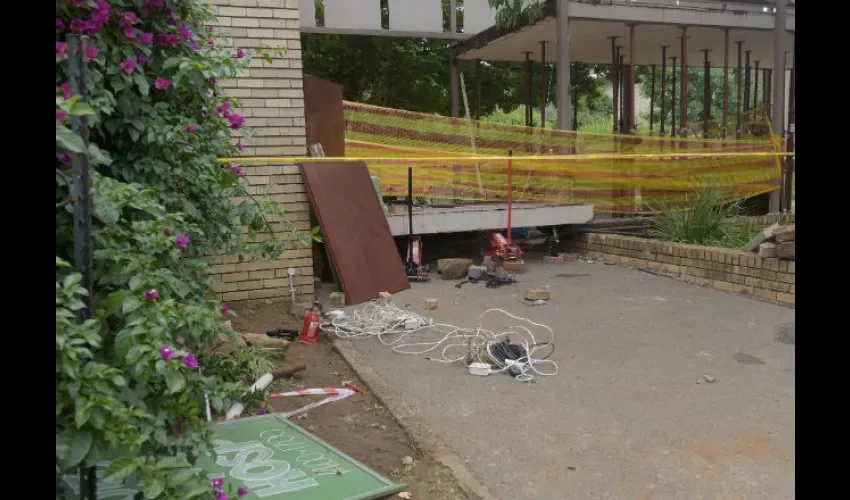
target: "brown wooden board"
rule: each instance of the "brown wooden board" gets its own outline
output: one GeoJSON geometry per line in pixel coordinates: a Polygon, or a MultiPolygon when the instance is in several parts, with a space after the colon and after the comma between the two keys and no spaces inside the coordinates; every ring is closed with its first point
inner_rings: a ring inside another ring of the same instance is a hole
{"type": "Polygon", "coordinates": [[[311,75],[304,75],[303,83],[305,110],[305,120],[307,145],[321,143],[326,156],[331,157],[345,157],[345,145],[344,141],[345,129],[342,86],[311,75]]]}
{"type": "Polygon", "coordinates": [[[364,162],[332,162],[300,163],[300,168],[329,253],[349,305],[357,304],[377,298],[379,293],[383,291],[394,293],[410,288],[402,260],[394,241],[387,221],[376,195],[368,170],[364,162]]]}

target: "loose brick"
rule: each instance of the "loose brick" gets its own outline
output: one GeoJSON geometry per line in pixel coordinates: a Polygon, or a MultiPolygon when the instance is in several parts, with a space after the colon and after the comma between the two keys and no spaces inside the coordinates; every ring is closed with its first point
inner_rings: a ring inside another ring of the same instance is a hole
{"type": "Polygon", "coordinates": [[[524,298],[529,301],[544,300],[550,300],[550,291],[546,289],[536,288],[525,289],[524,298]]]}
{"type": "Polygon", "coordinates": [[[438,305],[438,299],[434,298],[428,298],[424,300],[424,308],[427,310],[433,310],[437,309],[438,305]]]}
{"type": "Polygon", "coordinates": [[[334,292],[330,294],[329,299],[332,307],[341,308],[346,306],[345,294],[340,292],[334,292]]]}
{"type": "Polygon", "coordinates": [[[784,303],[795,304],[795,296],[794,294],[779,292],[776,297],[777,300],[784,303]]]}

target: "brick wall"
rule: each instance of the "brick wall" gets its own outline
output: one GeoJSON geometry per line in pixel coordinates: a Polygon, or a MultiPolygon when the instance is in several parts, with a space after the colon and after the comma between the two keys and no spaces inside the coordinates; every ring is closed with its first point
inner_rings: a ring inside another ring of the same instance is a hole
{"type": "Polygon", "coordinates": [[[751,216],[745,218],[752,229],[760,230],[768,227],[778,222],[780,225],[784,225],[795,222],[795,217],[794,213],[789,215],[779,215],[751,216]]]}
{"type": "Polygon", "coordinates": [[[689,282],[724,290],[749,295],[763,299],[793,305],[795,301],[795,262],[771,258],[762,258],[747,252],[694,245],[680,244],[634,237],[607,234],[591,233],[575,236],[568,244],[572,249],[590,258],[609,260],[656,272],[689,282]]]}
{"type": "MultiPolygon", "coordinates": [[[[208,0],[218,14],[217,31],[229,37],[228,43],[235,48],[258,48],[262,47],[285,48],[287,52],[270,63],[256,57],[247,69],[235,79],[219,82],[226,93],[240,102],[240,112],[256,134],[250,139],[243,140],[243,156],[306,156],[306,140],[298,0],[208,0]]],[[[251,299],[289,298],[288,267],[296,268],[295,284],[298,302],[312,300],[313,290],[312,252],[299,244],[298,248],[286,251],[277,261],[269,263],[239,262],[236,257],[223,256],[212,259],[214,269],[221,282],[216,289],[220,299],[227,302],[251,299]]],[[[261,199],[266,195],[283,205],[286,220],[295,223],[299,230],[309,230],[309,202],[303,181],[296,165],[247,165],[246,169],[251,193],[261,199]]],[[[283,229],[277,226],[281,238],[289,237],[283,229]]],[[[274,225],[279,221],[272,217],[269,222],[274,225]]]]}

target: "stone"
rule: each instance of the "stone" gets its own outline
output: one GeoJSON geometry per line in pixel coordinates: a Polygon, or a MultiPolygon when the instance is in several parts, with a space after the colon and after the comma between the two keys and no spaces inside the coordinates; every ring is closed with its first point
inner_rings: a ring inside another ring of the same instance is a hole
{"type": "Polygon", "coordinates": [[[790,260],[795,260],[795,241],[784,241],[786,242],[779,243],[776,248],[776,252],[777,256],[781,259],[790,260]]]}
{"type": "Polygon", "coordinates": [[[544,264],[563,264],[564,262],[564,257],[560,255],[556,256],[551,256],[547,255],[543,257],[543,260],[544,264]]]}
{"type": "Polygon", "coordinates": [[[748,244],[743,247],[743,251],[750,252],[754,252],[758,251],[759,245],[773,238],[774,231],[780,228],[779,224],[774,224],[758,233],[752,238],[748,244]]]}
{"type": "Polygon", "coordinates": [[[467,273],[468,269],[473,263],[473,259],[459,258],[450,258],[448,259],[439,259],[437,263],[437,272],[441,275],[443,279],[459,279],[464,277],[467,273]]]}
{"type": "Polygon", "coordinates": [[[290,341],[276,338],[264,334],[250,333],[246,333],[242,335],[247,343],[253,346],[269,348],[286,349],[290,346],[290,341]]]}
{"type": "Polygon", "coordinates": [[[778,229],[774,232],[774,237],[776,242],[786,242],[795,240],[795,224],[789,224],[789,225],[782,227],[778,229]]]}
{"type": "Polygon", "coordinates": [[[704,378],[707,383],[714,383],[716,382],[716,378],[714,376],[708,375],[704,375],[704,378]]]}
{"type": "Polygon", "coordinates": [[[762,258],[773,258],[777,256],[776,249],[776,244],[769,242],[764,242],[759,245],[758,256],[762,258]]]}
{"type": "Polygon", "coordinates": [[[505,272],[509,274],[520,274],[524,273],[524,260],[521,259],[505,260],[502,266],[505,272]]]}
{"type": "Polygon", "coordinates": [[[437,309],[438,305],[438,299],[434,298],[429,298],[424,300],[424,308],[427,310],[433,310],[437,309]]]}
{"type": "Polygon", "coordinates": [[[384,291],[380,292],[379,293],[379,297],[383,299],[390,299],[392,296],[392,294],[388,292],[384,291]]]}
{"type": "Polygon", "coordinates": [[[467,272],[468,277],[472,279],[482,279],[488,270],[486,266],[481,266],[471,265],[467,272]]]}
{"type": "Polygon", "coordinates": [[[409,467],[414,465],[414,459],[410,456],[406,456],[401,459],[402,465],[409,467]]]}
{"type": "Polygon", "coordinates": [[[332,292],[329,297],[332,307],[340,308],[345,307],[346,303],[345,294],[341,292],[332,292]]]}
{"type": "Polygon", "coordinates": [[[526,300],[533,301],[541,300],[548,301],[550,298],[550,291],[548,290],[537,288],[526,289],[524,296],[526,300]]]}
{"type": "Polygon", "coordinates": [[[398,493],[397,497],[403,500],[412,500],[413,498],[412,494],[408,492],[402,492],[398,493]]]}

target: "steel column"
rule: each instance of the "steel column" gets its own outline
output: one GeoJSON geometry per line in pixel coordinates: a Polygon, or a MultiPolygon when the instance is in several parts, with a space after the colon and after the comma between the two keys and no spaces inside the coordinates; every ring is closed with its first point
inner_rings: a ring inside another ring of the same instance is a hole
{"type": "Polygon", "coordinates": [[[540,86],[541,90],[541,98],[540,103],[541,107],[540,112],[540,124],[541,128],[546,128],[546,114],[547,98],[548,84],[546,60],[546,41],[540,41],[541,49],[541,82],[540,86]]]}
{"type": "MultiPolygon", "coordinates": [[[[460,117],[459,75],[457,59],[452,58],[450,64],[450,95],[451,117],[460,117]]],[[[449,0],[449,29],[452,34],[457,33],[457,17],[456,0],[449,0]]]]}
{"type": "Polygon", "coordinates": [[[650,109],[649,126],[649,135],[652,136],[653,135],[654,115],[655,95],[656,79],[656,64],[651,64],[651,70],[652,74],[651,81],[650,109]]]}
{"type": "Polygon", "coordinates": [[[724,29],[724,57],[723,90],[722,115],[722,126],[721,130],[723,139],[727,138],[728,116],[728,110],[729,90],[728,86],[729,72],[729,29],[724,29]]]}
{"type": "Polygon", "coordinates": [[[680,80],[681,84],[680,99],[680,127],[684,132],[683,136],[687,134],[688,120],[687,112],[688,96],[688,85],[689,81],[688,74],[687,45],[687,27],[682,27],[681,46],[681,73],[680,80]]]}
{"type": "Polygon", "coordinates": [[[628,89],[628,105],[627,128],[627,133],[631,134],[636,133],[635,96],[635,70],[636,56],[635,54],[636,40],[635,34],[636,30],[636,24],[629,24],[629,60],[628,89]]]}
{"type": "MultiPolygon", "coordinates": [[[[622,70],[619,75],[620,97],[620,106],[619,127],[620,133],[628,133],[626,120],[627,108],[625,87],[625,83],[627,75],[625,74],[628,70],[624,63],[625,61],[625,55],[620,54],[619,57],[619,65],[622,70]]],[[[621,46],[618,46],[618,54],[619,54],[619,49],[625,48],[621,46]]]]}
{"type": "Polygon", "coordinates": [[[676,63],[678,58],[675,56],[671,57],[672,61],[672,68],[671,66],[672,75],[671,90],[672,88],[671,101],[671,131],[670,136],[673,137],[678,135],[676,128],[676,63]]]}
{"type": "Polygon", "coordinates": [[[476,120],[480,121],[481,117],[481,103],[482,81],[481,60],[475,60],[475,70],[476,92],[476,120]]]}
{"type": "Polygon", "coordinates": [[[708,137],[708,131],[709,121],[711,118],[711,94],[710,71],[710,66],[709,55],[710,49],[704,49],[700,50],[704,53],[704,88],[703,111],[703,138],[708,137]]]}
{"type": "Polygon", "coordinates": [[[662,50],[661,82],[660,109],[660,135],[662,138],[665,134],[665,110],[666,69],[666,62],[667,58],[666,53],[668,46],[661,46],[662,50]]]}
{"type": "Polygon", "coordinates": [[[758,85],[760,69],[759,70],[760,62],[758,60],[754,62],[753,85],[753,91],[752,108],[757,108],[759,103],[758,96],[758,85]]]}
{"type": "Polygon", "coordinates": [[[741,120],[742,122],[742,48],[744,41],[736,41],[737,46],[737,61],[736,84],[737,99],[736,120],[736,139],[740,140],[742,136],[743,130],[741,120]]]}
{"type": "Polygon", "coordinates": [[[751,66],[750,64],[751,50],[745,50],[745,72],[744,95],[744,111],[748,111],[751,107],[750,97],[751,95],[751,66]]]}
{"type": "Polygon", "coordinates": [[[531,52],[527,51],[524,52],[525,58],[524,68],[525,104],[525,126],[528,127],[532,126],[532,97],[531,82],[532,78],[531,69],[531,63],[530,56],[531,52]]]}
{"type": "Polygon", "coordinates": [[[613,113],[613,132],[618,134],[619,130],[619,69],[618,64],[619,60],[616,42],[616,40],[620,37],[616,36],[615,35],[607,38],[611,39],[611,49],[612,61],[611,72],[613,113]]]}
{"type": "MultiPolygon", "coordinates": [[[[773,81],[772,90],[774,97],[773,102],[772,127],[775,134],[785,138],[785,73],[786,61],[785,42],[787,5],[785,1],[777,1],[776,5],[774,33],[774,48],[773,81]]],[[[779,190],[770,192],[769,213],[778,213],[780,209],[780,201],[779,190]]]]}
{"type": "MultiPolygon", "coordinates": [[[[795,94],[796,38],[795,34],[792,46],[792,63],[790,73],[789,92],[788,115],[788,138],[786,144],[786,152],[795,152],[795,94]]],[[[785,185],[785,204],[784,208],[785,212],[790,213],[792,208],[792,184],[794,179],[795,161],[794,157],[789,157],[785,159],[786,180],[785,185]]]]}
{"type": "Polygon", "coordinates": [[[556,93],[556,102],[558,113],[558,128],[566,130],[571,130],[570,107],[572,90],[569,84],[571,80],[570,47],[568,9],[568,0],[556,0],[556,52],[557,56],[556,71],[557,88],[556,93]]]}

